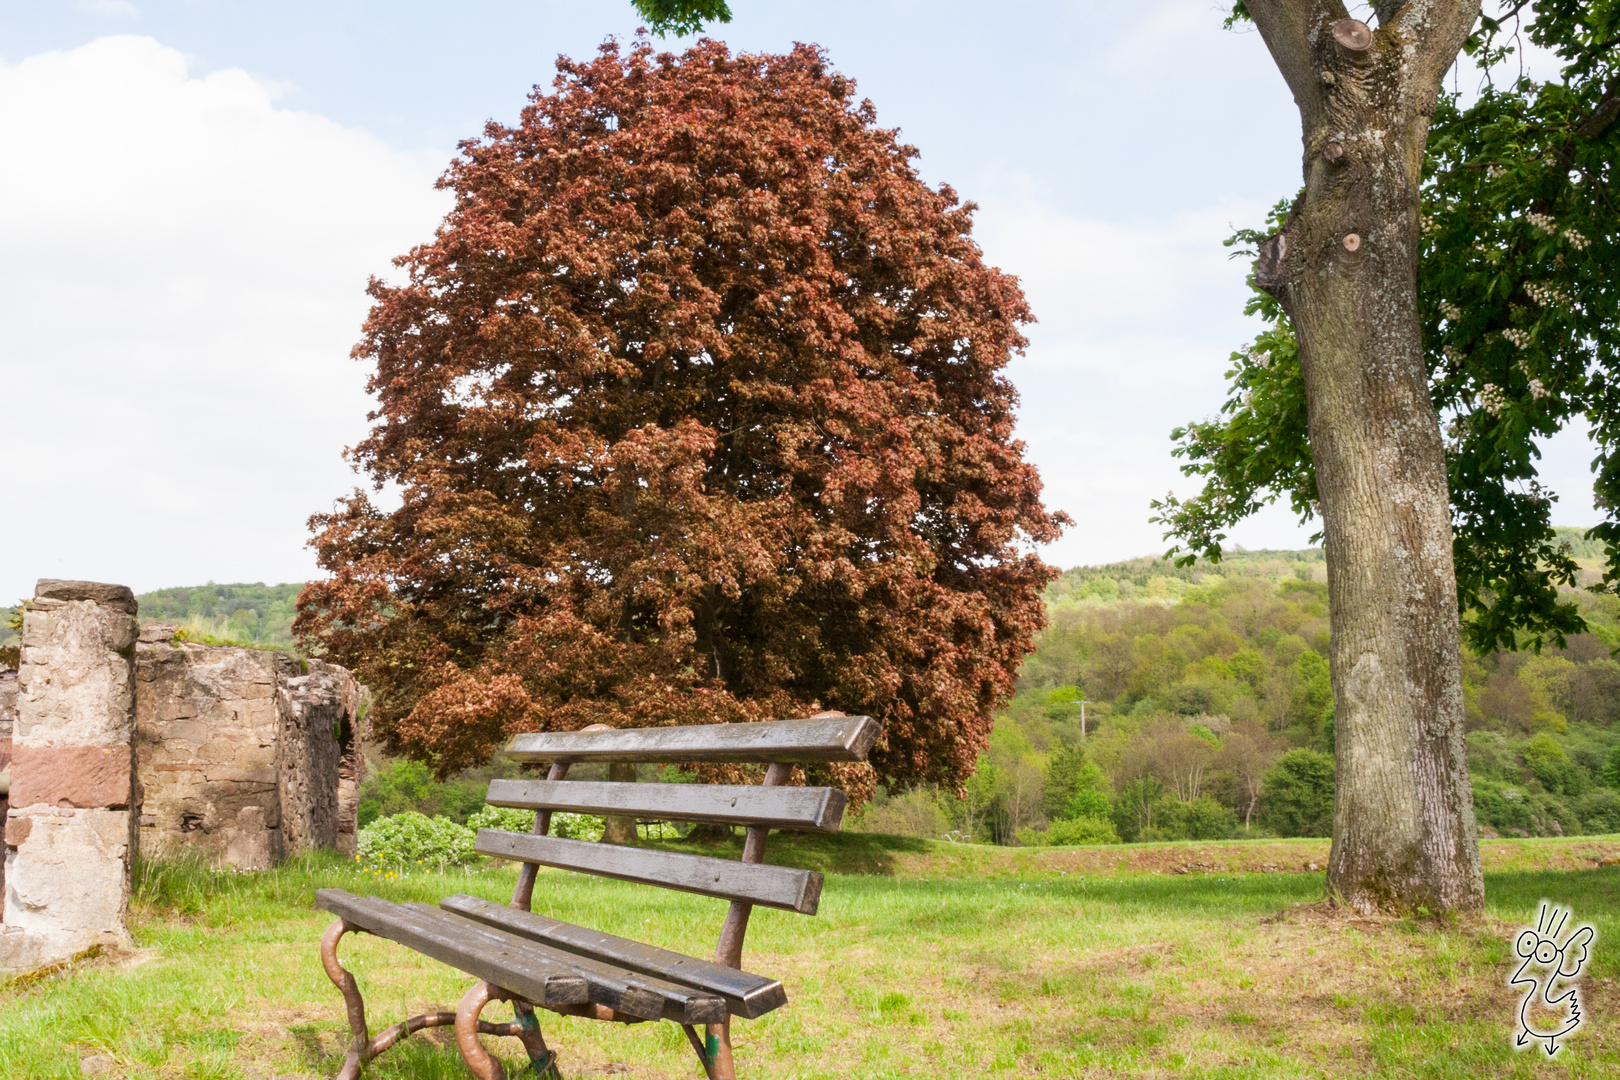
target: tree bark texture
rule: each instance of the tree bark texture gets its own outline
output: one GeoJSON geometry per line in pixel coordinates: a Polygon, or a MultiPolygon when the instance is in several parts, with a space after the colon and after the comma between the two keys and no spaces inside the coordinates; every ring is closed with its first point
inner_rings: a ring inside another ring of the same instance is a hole
{"type": "MultiPolygon", "coordinates": [[[[601,842],[616,844],[633,844],[637,841],[636,821],[635,817],[626,815],[606,815],[604,819],[604,831],[601,842]]],[[[637,779],[637,769],[635,763],[621,762],[609,763],[607,779],[611,782],[624,783],[634,783],[637,779]]]]}
{"type": "Polygon", "coordinates": [[[1278,296],[1298,335],[1328,566],[1338,791],[1327,883],[1333,896],[1357,911],[1468,910],[1482,904],[1483,889],[1465,748],[1458,609],[1443,441],[1429,392],[1417,306],[1416,264],[1421,171],[1430,118],[1442,80],[1479,12],[1478,0],[1418,0],[1381,6],[1377,31],[1351,18],[1338,0],[1249,0],[1248,8],[1294,95],[1302,117],[1305,187],[1280,232],[1261,245],[1256,282],[1278,296]]]}

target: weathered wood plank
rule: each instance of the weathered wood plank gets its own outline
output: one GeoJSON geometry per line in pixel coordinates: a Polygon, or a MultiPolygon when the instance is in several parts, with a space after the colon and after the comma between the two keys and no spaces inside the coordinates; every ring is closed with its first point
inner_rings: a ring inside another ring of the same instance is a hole
{"type": "Polygon", "coordinates": [[[624,1014],[651,1020],[669,1020],[680,1023],[722,1023],[727,1013],[726,1003],[721,996],[592,957],[571,952],[485,920],[473,919],[447,908],[443,909],[422,903],[400,905],[401,909],[430,922],[448,920],[472,934],[481,935],[492,945],[500,945],[513,936],[525,939],[539,955],[575,970],[588,981],[591,1003],[604,1005],[624,1014]]]}
{"type": "Polygon", "coordinates": [[[785,1004],[788,997],[779,981],[636,941],[604,933],[463,894],[456,894],[441,901],[440,907],[454,913],[582,957],[589,957],[722,997],[732,1014],[754,1019],[785,1004]]]}
{"type": "Polygon", "coordinates": [[[549,809],[592,814],[620,814],[675,821],[753,824],[773,828],[813,829],[830,832],[839,830],[847,798],[839,789],[820,787],[765,787],[757,785],[726,785],[635,783],[498,779],[491,781],[486,801],[494,806],[549,809]]]}
{"type": "Polygon", "coordinates": [[[750,865],[729,860],[486,829],[478,831],[475,848],[478,853],[734,900],[739,900],[814,915],[824,881],[821,873],[765,864],[750,865]]]}
{"type": "Polygon", "coordinates": [[[317,906],[373,933],[542,1005],[580,1004],[589,1001],[588,981],[574,967],[537,952],[532,941],[508,933],[496,942],[446,920],[440,925],[427,925],[418,917],[389,902],[367,897],[358,897],[340,889],[320,889],[316,895],[317,906]]]}
{"type": "Polygon", "coordinates": [[[737,762],[835,762],[864,761],[879,735],[879,725],[867,716],[752,723],[699,725],[592,732],[544,732],[514,736],[505,753],[518,761],[737,762]]]}

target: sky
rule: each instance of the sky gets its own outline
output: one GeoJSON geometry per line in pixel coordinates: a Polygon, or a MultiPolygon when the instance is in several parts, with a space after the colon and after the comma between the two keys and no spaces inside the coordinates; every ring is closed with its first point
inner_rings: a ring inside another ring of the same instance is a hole
{"type": "MultiPolygon", "coordinates": [[[[393,275],[392,258],[430,238],[450,199],[432,186],[463,140],[492,120],[513,122],[534,85],[549,87],[558,55],[589,56],[608,35],[628,40],[639,23],[628,0],[460,0],[456,3],[352,0],[0,0],[0,425],[7,468],[0,505],[0,602],[29,594],[40,576],[114,581],[142,590],[207,582],[300,581],[317,575],[306,519],[361,482],[341,455],[366,432],[365,367],[349,357],[368,307],[367,279],[393,275]]],[[[1044,555],[1062,567],[1163,552],[1148,503],[1168,491],[1195,493],[1171,456],[1171,428],[1217,410],[1228,356],[1258,329],[1242,316],[1247,269],[1220,242],[1299,185],[1299,126],[1291,100],[1256,34],[1225,31],[1216,0],[959,3],[913,0],[732,0],[734,21],[709,31],[742,51],[784,51],[799,41],[818,43],[876,106],[880,123],[920,149],[920,173],[980,204],[975,233],[989,261],[1020,278],[1038,319],[1008,374],[1021,393],[1019,435],[1044,478],[1047,502],[1076,522],[1044,555]]],[[[1547,446],[1543,472],[1560,495],[1559,524],[1594,524],[1586,439],[1576,432],[1547,446]]],[[[1278,507],[1237,528],[1230,542],[1251,548],[1303,546],[1310,532],[1278,507]]]]}

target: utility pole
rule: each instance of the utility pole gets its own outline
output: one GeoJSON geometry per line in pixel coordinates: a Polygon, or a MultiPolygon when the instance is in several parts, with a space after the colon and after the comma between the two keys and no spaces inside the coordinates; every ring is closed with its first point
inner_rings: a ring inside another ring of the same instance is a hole
{"type": "Polygon", "coordinates": [[[1085,708],[1087,704],[1087,699],[1082,698],[1080,702],[1081,710],[1082,741],[1085,741],[1086,735],[1086,723],[1085,708]]]}

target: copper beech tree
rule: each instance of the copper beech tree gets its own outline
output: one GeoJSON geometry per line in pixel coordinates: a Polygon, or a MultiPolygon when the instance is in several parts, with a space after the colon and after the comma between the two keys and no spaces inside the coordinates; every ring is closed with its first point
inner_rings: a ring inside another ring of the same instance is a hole
{"type": "Polygon", "coordinates": [[[374,428],[349,455],[376,485],[398,490],[399,508],[387,511],[361,490],[311,520],[320,563],[331,575],[303,592],[296,629],[308,645],[356,668],[375,693],[374,723],[387,744],[450,770],[482,760],[514,731],[782,719],[820,707],[873,715],[885,729],[872,761],[878,778],[958,786],[969,774],[1044,615],[1040,592],[1055,572],[1029,551],[1064,523],[1041,505],[1039,477],[1012,437],[1015,392],[1002,373],[1031,315],[1015,279],[986,264],[970,235],[973,206],[921,182],[904,146],[813,46],[784,55],[734,55],[713,40],[671,56],[639,40],[625,52],[610,42],[592,62],[561,60],[553,94],[536,91],[515,127],[490,124],[481,140],[467,141],[441,181],[457,201],[434,239],[399,260],[408,282],[370,285],[375,303],[354,355],[373,364],[374,428]]]}

